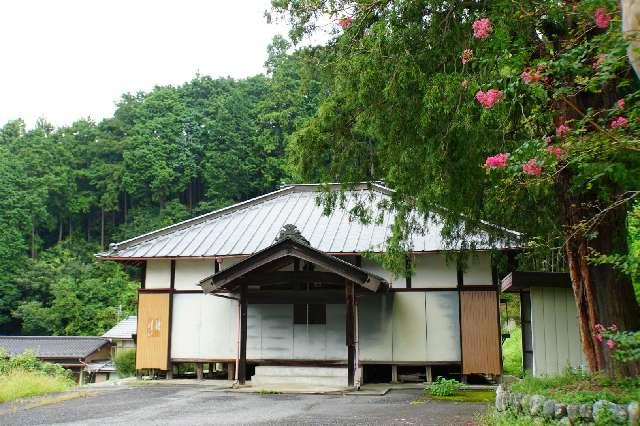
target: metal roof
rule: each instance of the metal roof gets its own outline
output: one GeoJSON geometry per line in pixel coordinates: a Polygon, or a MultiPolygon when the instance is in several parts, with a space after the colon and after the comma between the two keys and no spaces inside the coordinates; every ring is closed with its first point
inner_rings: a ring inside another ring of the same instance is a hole
{"type": "Polygon", "coordinates": [[[109,330],[102,335],[103,338],[114,339],[132,339],[134,334],[136,334],[137,330],[137,316],[129,316],[122,320],[109,330]]]}
{"type": "MultiPolygon", "coordinates": [[[[381,207],[379,203],[390,200],[391,190],[380,185],[360,185],[344,192],[344,204],[339,202],[329,215],[323,215],[323,207],[317,202],[321,185],[307,184],[289,186],[274,192],[219,210],[116,244],[111,244],[108,251],[96,255],[100,258],[109,259],[186,258],[236,256],[250,255],[271,245],[280,229],[286,224],[295,225],[314,248],[333,254],[366,252],[384,252],[387,238],[391,235],[394,213],[381,207]],[[352,209],[364,206],[370,212],[373,220],[366,224],[353,217],[352,209]]],[[[441,236],[442,225],[431,217],[425,220],[424,232],[416,232],[410,237],[411,252],[421,252],[452,250],[445,245],[441,236]]],[[[489,249],[487,234],[471,236],[479,249],[489,249]]],[[[512,239],[517,233],[503,229],[512,239]]],[[[509,248],[507,243],[499,248],[509,248]]]]}
{"type": "Polygon", "coordinates": [[[64,359],[68,358],[79,359],[83,359],[99,350],[104,346],[110,344],[107,340],[100,337],[68,336],[0,336],[0,348],[7,354],[11,356],[19,355],[27,351],[33,351],[38,358],[49,359],[64,359]]]}

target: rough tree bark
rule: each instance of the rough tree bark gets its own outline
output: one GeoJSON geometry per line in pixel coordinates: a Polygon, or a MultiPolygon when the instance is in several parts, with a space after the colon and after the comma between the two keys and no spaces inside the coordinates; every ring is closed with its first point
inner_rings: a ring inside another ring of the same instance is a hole
{"type": "Polygon", "coordinates": [[[567,259],[576,305],[583,352],[591,372],[603,371],[612,376],[619,372],[626,374],[640,374],[640,363],[621,365],[615,362],[604,342],[599,342],[594,335],[594,324],[609,326],[614,323],[624,330],[640,330],[640,308],[637,302],[630,278],[609,265],[596,265],[589,261],[589,255],[627,254],[628,250],[626,238],[626,213],[624,207],[610,210],[596,221],[592,228],[585,228],[585,222],[593,218],[596,213],[594,210],[595,200],[585,196],[577,197],[571,194],[569,187],[571,176],[567,168],[558,174],[556,189],[566,240],[565,247],[567,259]]]}

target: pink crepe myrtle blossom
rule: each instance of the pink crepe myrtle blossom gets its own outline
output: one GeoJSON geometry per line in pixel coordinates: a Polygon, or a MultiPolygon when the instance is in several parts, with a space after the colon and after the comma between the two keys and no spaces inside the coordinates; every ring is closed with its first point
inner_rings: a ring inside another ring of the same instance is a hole
{"type": "Polygon", "coordinates": [[[601,7],[596,9],[594,15],[594,20],[597,27],[601,29],[605,29],[608,27],[611,20],[611,16],[607,13],[606,9],[601,7]]]}
{"type": "Polygon", "coordinates": [[[609,329],[614,332],[617,332],[618,330],[618,326],[614,323],[613,322],[609,329]]]}
{"type": "Polygon", "coordinates": [[[521,77],[526,84],[529,84],[537,82],[543,80],[543,76],[541,75],[540,70],[532,70],[528,68],[521,73],[521,77]]]}
{"type": "Polygon", "coordinates": [[[610,339],[608,339],[606,343],[607,347],[610,349],[614,349],[616,345],[614,341],[610,339]]]}
{"type": "Polygon", "coordinates": [[[565,152],[561,147],[555,146],[549,146],[545,148],[546,151],[554,155],[555,155],[556,159],[559,160],[563,158],[566,153],[565,152]]]}
{"type": "Polygon", "coordinates": [[[611,123],[610,126],[612,129],[619,128],[619,127],[623,128],[628,126],[628,121],[625,117],[621,116],[617,116],[619,117],[614,118],[611,123]]]}
{"type": "Polygon", "coordinates": [[[599,332],[605,331],[605,327],[598,323],[597,323],[595,324],[594,325],[594,329],[599,332]]]}
{"type": "Polygon", "coordinates": [[[623,97],[616,102],[616,106],[620,109],[624,109],[625,107],[625,101],[623,97]]]}
{"type": "Polygon", "coordinates": [[[490,169],[495,168],[503,168],[507,166],[508,158],[508,153],[499,153],[495,155],[487,157],[485,161],[485,167],[490,169]]]}
{"type": "Polygon", "coordinates": [[[492,30],[492,26],[491,21],[487,18],[483,18],[477,20],[473,22],[472,26],[473,32],[474,37],[480,39],[486,39],[490,34],[492,30]]]}
{"type": "Polygon", "coordinates": [[[339,19],[338,20],[338,25],[344,30],[348,28],[349,28],[352,23],[352,18],[348,16],[347,17],[343,17],[339,19]]]}
{"type": "Polygon", "coordinates": [[[535,159],[531,159],[524,164],[523,164],[522,168],[523,172],[533,176],[537,176],[541,174],[542,170],[542,167],[538,165],[535,159]]]}
{"type": "Polygon", "coordinates": [[[551,144],[552,142],[552,137],[548,135],[544,136],[543,136],[542,140],[547,144],[551,144]]]}
{"type": "Polygon", "coordinates": [[[562,123],[556,127],[556,134],[558,138],[563,138],[566,134],[570,132],[571,128],[564,123],[562,123]]]}
{"type": "Polygon", "coordinates": [[[486,92],[478,91],[475,96],[476,99],[483,107],[488,109],[493,107],[503,96],[503,92],[497,89],[490,89],[486,92]]]}
{"type": "Polygon", "coordinates": [[[462,54],[461,56],[461,60],[462,64],[465,64],[470,61],[473,57],[473,50],[471,49],[465,49],[462,54]]]}
{"type": "Polygon", "coordinates": [[[599,341],[600,342],[604,341],[603,340],[603,336],[602,335],[598,333],[594,333],[594,335],[595,339],[599,341]]]}

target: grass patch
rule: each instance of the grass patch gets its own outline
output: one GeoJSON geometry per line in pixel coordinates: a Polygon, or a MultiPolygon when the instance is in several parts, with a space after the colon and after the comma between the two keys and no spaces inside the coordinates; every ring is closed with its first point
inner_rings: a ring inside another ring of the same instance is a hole
{"type": "Polygon", "coordinates": [[[640,400],[640,377],[630,377],[615,379],[611,379],[603,375],[591,375],[575,372],[567,372],[563,374],[544,377],[535,377],[527,376],[523,379],[508,386],[513,391],[526,394],[539,394],[559,402],[572,403],[585,403],[592,402],[602,399],[618,403],[627,403],[633,400],[640,400]]]}
{"type": "Polygon", "coordinates": [[[560,423],[555,421],[538,418],[534,420],[530,417],[509,411],[498,412],[494,407],[490,407],[487,411],[476,416],[476,420],[478,424],[486,426],[520,426],[543,425],[555,425],[560,423]]]}
{"type": "Polygon", "coordinates": [[[510,337],[505,340],[502,346],[503,358],[503,369],[505,374],[513,375],[521,378],[523,374],[522,367],[522,332],[520,327],[517,327],[510,331],[510,337]]]}
{"type": "Polygon", "coordinates": [[[269,395],[280,394],[283,392],[272,390],[257,390],[255,393],[263,395],[269,395]]]}
{"type": "Polygon", "coordinates": [[[447,396],[436,396],[426,392],[421,395],[416,402],[424,402],[428,400],[439,400],[444,401],[465,402],[490,403],[495,401],[495,390],[463,390],[457,392],[453,395],[447,396]]]}
{"type": "Polygon", "coordinates": [[[70,378],[59,375],[48,375],[41,373],[16,370],[0,376],[0,402],[7,402],[22,398],[47,394],[47,393],[60,392],[68,389],[74,386],[74,382],[70,378]]]}

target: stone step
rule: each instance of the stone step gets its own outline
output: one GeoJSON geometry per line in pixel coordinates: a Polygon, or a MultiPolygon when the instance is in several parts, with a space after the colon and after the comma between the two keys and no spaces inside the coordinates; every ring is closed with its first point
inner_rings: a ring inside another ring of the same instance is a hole
{"type": "Polygon", "coordinates": [[[251,386],[255,388],[256,387],[267,388],[271,385],[306,385],[326,387],[345,388],[348,386],[347,377],[317,376],[262,376],[254,375],[251,379],[251,386]]]}
{"type": "Polygon", "coordinates": [[[255,375],[261,377],[273,376],[282,377],[328,377],[347,378],[348,373],[346,367],[315,367],[311,366],[305,367],[277,366],[255,366],[255,375]]]}

